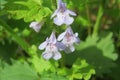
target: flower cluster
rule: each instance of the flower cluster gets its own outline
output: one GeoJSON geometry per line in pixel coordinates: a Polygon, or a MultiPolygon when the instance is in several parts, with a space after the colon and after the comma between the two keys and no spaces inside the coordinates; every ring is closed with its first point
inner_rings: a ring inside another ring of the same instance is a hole
{"type": "Polygon", "coordinates": [[[57,6],[57,10],[53,13],[53,15],[51,16],[51,18],[55,17],[54,19],[54,23],[59,26],[63,24],[69,25],[72,24],[74,20],[72,17],[70,17],[70,15],[76,16],[76,13],[73,12],[74,12],[66,8],[66,3],[63,3],[62,0],[58,0],[58,6],[57,6]],[[56,16],[56,17],[55,16],[56,16]]]}
{"type": "MultiPolygon", "coordinates": [[[[64,51],[66,53],[70,53],[75,51],[75,49],[74,44],[78,44],[80,43],[80,39],[78,37],[78,33],[74,33],[71,27],[69,26],[73,23],[74,19],[73,17],[69,17],[71,16],[69,15],[76,16],[76,15],[77,14],[72,11],[66,8],[66,3],[62,2],[62,0],[58,0],[57,10],[54,10],[56,11],[52,14],[51,18],[54,18],[53,21],[56,25],[61,26],[62,24],[66,24],[67,25],[67,29],[56,38],[55,33],[56,32],[52,32],[49,38],[48,36],[46,39],[46,41],[45,41],[39,45],[39,49],[41,50],[45,50],[44,49],[46,50],[42,53],[43,58],[47,60],[49,60],[51,58],[55,59],[53,60],[58,60],[62,57],[60,51],[64,51]]],[[[30,25],[30,27],[34,29],[36,32],[40,32],[39,31],[41,27],[41,22],[32,22],[30,25]]]]}
{"type": "Polygon", "coordinates": [[[80,43],[80,39],[78,37],[78,33],[76,33],[74,34],[71,28],[72,27],[68,27],[65,32],[61,33],[58,37],[58,41],[61,41],[62,39],[62,43],[66,45],[66,47],[65,52],[68,53],[73,52],[75,50],[74,45],[74,43],[79,44],[80,43]]]}
{"type": "Polygon", "coordinates": [[[51,35],[49,39],[48,37],[45,42],[42,43],[39,47],[40,50],[46,49],[45,50],[42,54],[43,57],[47,60],[51,58],[55,59],[56,60],[60,59],[61,58],[61,54],[60,54],[59,50],[63,50],[67,48],[66,47],[63,43],[57,41],[56,37],[54,32],[53,31],[51,35]]]}

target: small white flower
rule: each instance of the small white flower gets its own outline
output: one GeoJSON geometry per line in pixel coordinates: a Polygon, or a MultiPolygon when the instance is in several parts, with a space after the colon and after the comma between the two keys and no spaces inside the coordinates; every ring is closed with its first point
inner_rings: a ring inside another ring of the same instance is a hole
{"type": "Polygon", "coordinates": [[[44,59],[49,60],[51,58],[55,59],[56,60],[57,60],[61,58],[61,55],[59,51],[57,50],[63,50],[67,47],[62,43],[57,41],[55,35],[53,31],[50,37],[51,38],[47,38],[46,41],[40,44],[39,49],[41,50],[45,49],[45,50],[42,54],[43,58],[46,58],[44,59]]]}
{"type": "Polygon", "coordinates": [[[80,43],[80,39],[78,37],[78,33],[76,33],[74,34],[71,28],[72,27],[68,27],[65,32],[61,33],[58,38],[58,41],[61,41],[62,39],[62,43],[66,45],[67,48],[65,50],[66,53],[69,53],[74,51],[75,50],[74,45],[74,43],[79,44],[80,43]]]}
{"type": "Polygon", "coordinates": [[[42,26],[42,22],[37,22],[33,21],[35,22],[31,22],[29,26],[31,26],[29,27],[35,30],[35,32],[39,32],[42,26]]]}
{"type": "Polygon", "coordinates": [[[57,10],[53,13],[53,15],[51,16],[51,18],[55,17],[54,19],[54,23],[59,26],[63,24],[69,25],[72,24],[74,20],[72,17],[70,17],[70,15],[76,16],[76,13],[73,12],[74,12],[68,9],[66,9],[66,3],[63,3],[62,0],[58,0],[58,7],[57,7],[57,10]],[[55,16],[56,16],[56,17],[55,16]]]}

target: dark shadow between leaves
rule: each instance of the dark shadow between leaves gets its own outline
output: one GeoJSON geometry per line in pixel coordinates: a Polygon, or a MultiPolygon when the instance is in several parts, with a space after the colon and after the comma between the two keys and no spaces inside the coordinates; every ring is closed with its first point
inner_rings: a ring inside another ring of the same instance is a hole
{"type": "Polygon", "coordinates": [[[91,65],[95,68],[97,75],[101,76],[102,73],[106,73],[110,72],[110,68],[115,66],[115,62],[114,64],[113,61],[110,59],[104,56],[103,57],[103,52],[101,50],[94,46],[93,46],[86,48],[82,50],[78,50],[77,52],[77,49],[74,53],[68,54],[66,54],[66,61],[65,59],[66,65],[71,66],[72,66],[72,64],[77,60],[75,59],[80,58],[84,59],[91,65]]]}
{"type": "Polygon", "coordinates": [[[10,44],[7,40],[3,40],[5,41],[5,44],[1,44],[0,42],[0,59],[5,60],[5,61],[10,62],[10,58],[13,58],[15,56],[15,52],[17,48],[17,45],[16,44],[12,42],[10,44]]]}

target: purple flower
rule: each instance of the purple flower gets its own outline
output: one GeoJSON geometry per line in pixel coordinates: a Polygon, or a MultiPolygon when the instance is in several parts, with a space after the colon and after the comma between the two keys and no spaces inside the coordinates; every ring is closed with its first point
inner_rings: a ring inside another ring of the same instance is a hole
{"type": "Polygon", "coordinates": [[[57,7],[57,10],[52,14],[51,18],[55,17],[54,19],[54,23],[59,26],[63,24],[69,25],[73,23],[74,19],[72,17],[70,17],[70,15],[76,16],[76,13],[73,12],[74,12],[66,8],[66,3],[63,3],[62,0],[58,0],[58,7],[57,7]],[[56,16],[56,17],[55,16],[56,16]]]}
{"type": "Polygon", "coordinates": [[[65,32],[61,33],[58,38],[58,41],[61,41],[62,39],[62,43],[65,44],[67,48],[65,50],[66,53],[69,53],[74,51],[75,50],[74,43],[79,44],[80,43],[80,39],[78,37],[78,33],[76,33],[74,34],[71,28],[72,27],[68,27],[65,32]]]}
{"type": "Polygon", "coordinates": [[[36,22],[34,21],[30,23],[30,28],[34,29],[36,31],[34,32],[39,32],[42,26],[42,22],[36,22]]]}
{"type": "Polygon", "coordinates": [[[63,50],[67,47],[62,43],[57,41],[55,35],[55,34],[53,31],[50,37],[51,38],[47,38],[46,41],[40,44],[39,49],[41,50],[45,49],[45,50],[42,54],[43,58],[46,58],[44,59],[49,60],[51,58],[52,58],[56,60],[57,60],[61,58],[61,54],[60,54],[59,50],[63,50]]]}

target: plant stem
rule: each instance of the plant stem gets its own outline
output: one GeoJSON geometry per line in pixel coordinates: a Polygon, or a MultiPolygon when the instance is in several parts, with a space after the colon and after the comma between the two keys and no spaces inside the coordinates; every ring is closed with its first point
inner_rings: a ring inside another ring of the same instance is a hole
{"type": "Polygon", "coordinates": [[[101,4],[99,7],[99,8],[97,16],[96,22],[93,28],[93,34],[98,34],[98,30],[99,30],[100,23],[103,13],[103,8],[101,4]]]}
{"type": "Polygon", "coordinates": [[[29,45],[21,38],[14,32],[13,31],[10,27],[11,26],[7,25],[8,24],[4,21],[0,19],[0,24],[5,27],[3,28],[14,38],[15,42],[19,44],[22,48],[23,49],[24,49],[26,53],[30,56],[31,56],[29,53],[29,49],[28,51],[29,47],[29,45]]]}
{"type": "Polygon", "coordinates": [[[62,54],[61,52],[62,56],[62,57],[60,61],[60,65],[61,67],[65,67],[65,54],[64,53],[62,54]]]}
{"type": "MultiPolygon", "coordinates": [[[[90,13],[89,8],[87,2],[85,5],[86,9],[86,13],[88,21],[90,22],[90,13]]],[[[88,35],[92,34],[91,33],[91,28],[92,27],[88,26],[88,35]]]]}

